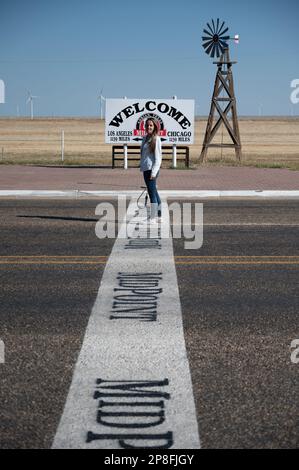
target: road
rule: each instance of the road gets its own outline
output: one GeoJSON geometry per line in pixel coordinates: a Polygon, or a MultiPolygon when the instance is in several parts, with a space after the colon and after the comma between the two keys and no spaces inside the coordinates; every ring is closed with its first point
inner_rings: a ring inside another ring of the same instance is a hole
{"type": "MultiPolygon", "coordinates": [[[[298,418],[298,383],[299,365],[290,361],[292,339],[299,338],[298,281],[299,257],[299,216],[297,200],[227,200],[195,201],[204,203],[204,243],[198,250],[185,250],[183,239],[173,239],[174,256],[177,275],[186,348],[189,361],[200,441],[203,448],[292,448],[299,445],[298,418]]],[[[91,312],[97,296],[105,266],[116,239],[100,239],[95,236],[95,208],[99,200],[7,200],[0,201],[1,227],[0,266],[1,290],[0,295],[1,313],[0,336],[5,345],[5,364],[0,364],[0,448],[50,448],[62,413],[91,312]]]]}

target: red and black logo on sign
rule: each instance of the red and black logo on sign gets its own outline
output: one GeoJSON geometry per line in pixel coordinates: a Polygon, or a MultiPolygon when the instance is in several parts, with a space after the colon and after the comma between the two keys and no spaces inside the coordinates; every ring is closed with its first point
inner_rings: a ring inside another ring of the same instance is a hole
{"type": "Polygon", "coordinates": [[[158,135],[160,136],[164,136],[164,138],[167,134],[167,130],[164,128],[164,124],[163,121],[160,116],[155,114],[156,113],[146,113],[141,116],[138,120],[136,124],[136,128],[133,130],[134,136],[137,136],[142,137],[146,135],[145,124],[147,119],[150,118],[154,119],[157,124],[158,128],[158,135]]]}

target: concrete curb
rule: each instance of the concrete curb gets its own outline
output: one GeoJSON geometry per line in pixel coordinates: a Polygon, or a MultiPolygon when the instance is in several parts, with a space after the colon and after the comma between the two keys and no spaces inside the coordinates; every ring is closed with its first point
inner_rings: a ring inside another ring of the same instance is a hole
{"type": "MultiPolygon", "coordinates": [[[[299,190],[266,190],[264,191],[258,190],[177,190],[159,190],[161,196],[172,198],[220,198],[225,197],[234,198],[246,198],[250,197],[261,198],[299,198],[299,190]]],[[[32,198],[36,197],[43,198],[72,198],[74,199],[88,197],[95,197],[104,198],[102,197],[116,198],[120,195],[133,196],[138,196],[142,190],[105,190],[95,191],[73,190],[0,190],[0,198],[5,198],[9,197],[18,198],[32,198]]]]}

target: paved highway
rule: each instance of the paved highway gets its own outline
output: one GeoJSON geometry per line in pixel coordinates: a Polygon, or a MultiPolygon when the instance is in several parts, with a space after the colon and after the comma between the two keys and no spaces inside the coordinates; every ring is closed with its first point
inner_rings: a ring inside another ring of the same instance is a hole
{"type": "MultiPolygon", "coordinates": [[[[291,341],[299,337],[298,283],[299,257],[299,216],[297,200],[228,200],[198,200],[204,204],[204,239],[202,247],[196,250],[185,250],[183,239],[173,239],[173,252],[176,269],[186,349],[189,362],[200,442],[202,448],[298,448],[298,390],[299,364],[291,363],[291,341]]],[[[95,208],[99,200],[7,200],[0,201],[1,231],[0,260],[0,298],[1,312],[0,337],[5,345],[5,363],[0,365],[0,448],[51,448],[65,406],[75,367],[106,264],[116,239],[98,239],[95,234],[95,208]]]]}

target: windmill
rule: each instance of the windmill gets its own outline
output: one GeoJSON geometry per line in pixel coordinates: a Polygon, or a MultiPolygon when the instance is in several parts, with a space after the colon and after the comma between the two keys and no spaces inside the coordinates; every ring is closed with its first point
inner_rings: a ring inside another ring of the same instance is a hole
{"type": "Polygon", "coordinates": [[[33,96],[29,90],[28,93],[28,97],[26,103],[26,104],[30,103],[31,117],[32,120],[34,118],[33,111],[33,103],[34,99],[38,98],[38,96],[33,96]]]}
{"type": "Polygon", "coordinates": [[[103,113],[102,111],[103,107],[102,102],[105,102],[106,98],[102,95],[103,89],[103,87],[100,92],[100,94],[97,99],[100,100],[100,118],[103,119],[103,113]]]}
{"type": "Polygon", "coordinates": [[[207,23],[207,28],[203,29],[205,36],[202,36],[204,51],[213,58],[216,56],[219,60],[212,63],[217,64],[217,71],[207,126],[201,154],[200,161],[203,162],[206,156],[209,147],[234,148],[238,160],[241,161],[241,146],[234,90],[233,77],[231,68],[236,62],[230,61],[228,41],[233,39],[235,43],[239,43],[239,34],[231,37],[227,34],[229,28],[225,26],[225,21],[220,25],[220,20],[215,21],[212,19],[211,24],[207,23]],[[222,123],[225,126],[232,141],[231,144],[222,142],[217,144],[211,143],[222,123]],[[214,116],[217,111],[218,119],[213,127],[214,116]],[[228,116],[231,112],[232,126],[228,116]],[[221,92],[226,96],[220,96],[221,92]],[[221,105],[225,105],[224,110],[221,105]]]}

